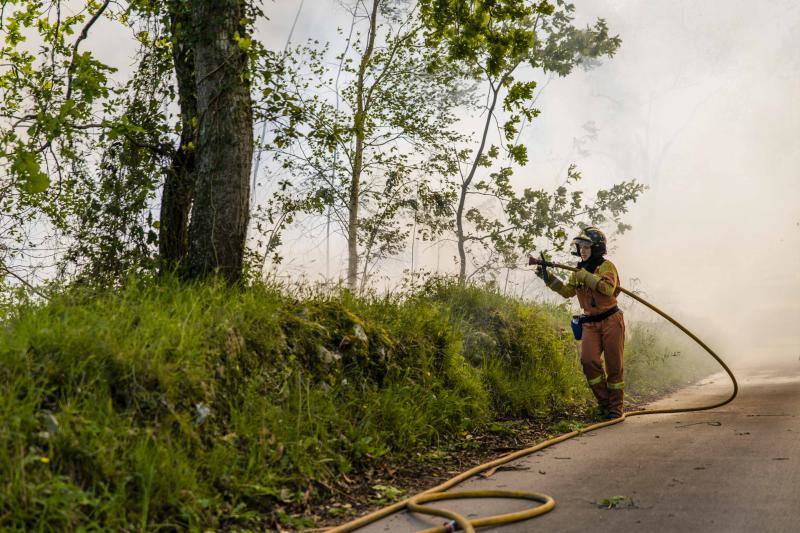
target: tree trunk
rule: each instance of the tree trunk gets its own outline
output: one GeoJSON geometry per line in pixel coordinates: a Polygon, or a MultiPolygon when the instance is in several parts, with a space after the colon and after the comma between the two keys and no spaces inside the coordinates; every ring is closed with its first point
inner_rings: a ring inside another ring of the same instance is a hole
{"type": "Polygon", "coordinates": [[[491,103],[488,110],[480,145],[474,159],[469,173],[467,177],[462,183],[456,215],[456,224],[457,242],[460,262],[459,279],[459,284],[463,285],[466,280],[466,251],[465,246],[467,237],[465,233],[463,220],[466,200],[466,198],[470,191],[470,187],[484,151],[490,125],[493,119],[493,112],[496,106],[500,90],[502,86],[502,82],[498,82],[496,87],[493,85],[491,89],[493,93],[491,103]]]}
{"type": "Polygon", "coordinates": [[[245,15],[245,0],[196,0],[191,3],[194,32],[198,122],[198,143],[196,149],[197,178],[194,204],[189,230],[188,273],[191,278],[198,278],[217,272],[231,282],[239,280],[242,274],[246,234],[249,218],[250,177],[253,151],[253,127],[247,54],[239,47],[235,35],[245,39],[247,29],[241,22],[245,15]]]}
{"type": "Polygon", "coordinates": [[[160,209],[159,244],[160,267],[162,273],[173,270],[185,259],[188,249],[188,225],[196,178],[194,150],[197,143],[197,100],[195,84],[194,50],[191,44],[191,35],[186,31],[192,26],[191,13],[177,1],[168,2],[173,61],[177,84],[180,111],[181,131],[180,143],[166,173],[160,209]]]}
{"type": "Polygon", "coordinates": [[[367,45],[361,59],[357,76],[356,89],[357,110],[354,119],[355,146],[348,205],[348,260],[347,283],[349,289],[354,292],[357,288],[358,268],[358,216],[360,200],[360,181],[363,168],[363,158],[365,134],[365,126],[367,110],[365,100],[365,85],[366,71],[373,53],[379,6],[379,0],[374,0],[370,20],[370,27],[367,39],[367,45]]]}

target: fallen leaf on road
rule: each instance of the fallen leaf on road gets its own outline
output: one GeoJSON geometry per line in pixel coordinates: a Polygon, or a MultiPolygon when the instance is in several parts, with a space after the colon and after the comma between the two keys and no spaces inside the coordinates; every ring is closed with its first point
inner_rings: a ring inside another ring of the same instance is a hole
{"type": "Polygon", "coordinates": [[[633,499],[626,496],[618,496],[620,495],[602,499],[595,504],[600,508],[608,509],[631,508],[636,507],[636,504],[633,499]]]}

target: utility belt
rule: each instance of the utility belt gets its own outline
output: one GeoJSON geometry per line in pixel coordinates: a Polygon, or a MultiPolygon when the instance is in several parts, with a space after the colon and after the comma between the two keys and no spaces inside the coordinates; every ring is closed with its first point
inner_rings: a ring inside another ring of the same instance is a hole
{"type": "Polygon", "coordinates": [[[576,340],[581,340],[582,336],[582,326],[586,323],[593,323],[601,321],[617,313],[620,309],[616,306],[595,315],[574,315],[571,321],[571,325],[574,336],[576,340]]]}

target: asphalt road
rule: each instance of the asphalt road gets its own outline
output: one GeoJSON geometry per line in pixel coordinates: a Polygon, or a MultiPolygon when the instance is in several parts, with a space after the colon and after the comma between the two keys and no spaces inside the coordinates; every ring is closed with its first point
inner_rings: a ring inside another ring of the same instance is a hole
{"type": "MultiPolygon", "coordinates": [[[[739,396],[730,404],[713,411],[632,417],[619,424],[586,434],[507,465],[488,478],[472,478],[452,490],[492,488],[543,492],[557,500],[554,511],[531,520],[483,531],[521,532],[536,531],[580,532],[590,531],[705,532],[800,532],[800,361],[791,365],[767,370],[734,369],[740,384],[739,396]],[[601,505],[604,499],[617,503],[610,509],[601,505]]],[[[718,374],[647,407],[652,408],[703,405],[725,397],[732,389],[726,375],[718,374]]],[[[470,517],[498,514],[523,509],[526,502],[493,499],[446,502],[446,506],[470,517]]],[[[358,531],[364,532],[413,531],[440,524],[444,521],[402,512],[358,531]]]]}

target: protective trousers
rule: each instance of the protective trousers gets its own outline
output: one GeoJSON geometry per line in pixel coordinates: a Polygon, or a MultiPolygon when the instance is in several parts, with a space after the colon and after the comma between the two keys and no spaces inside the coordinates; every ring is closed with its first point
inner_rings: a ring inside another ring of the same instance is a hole
{"type": "Polygon", "coordinates": [[[623,398],[624,394],[623,365],[624,339],[625,327],[622,310],[601,321],[583,324],[583,332],[581,346],[581,362],[584,373],[600,407],[607,409],[612,414],[618,417],[623,414],[623,398]],[[605,361],[605,372],[603,366],[603,357],[605,361]]]}

